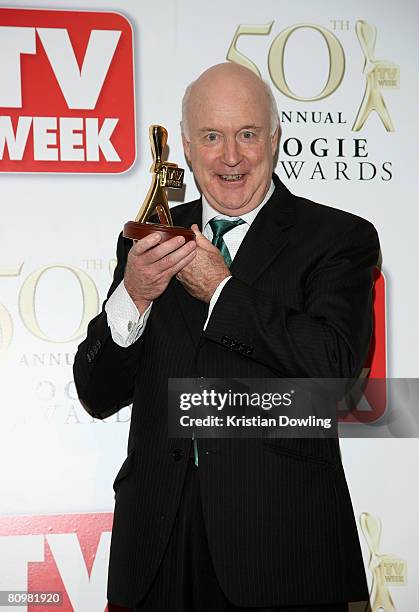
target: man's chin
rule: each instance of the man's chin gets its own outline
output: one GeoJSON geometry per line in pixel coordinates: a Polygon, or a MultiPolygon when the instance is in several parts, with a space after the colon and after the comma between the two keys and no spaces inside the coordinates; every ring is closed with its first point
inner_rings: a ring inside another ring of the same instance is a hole
{"type": "Polygon", "coordinates": [[[231,194],[217,194],[217,198],[212,200],[212,207],[224,214],[232,216],[237,216],[247,208],[248,203],[246,199],[238,198],[231,198],[231,194]]]}
{"type": "MultiPolygon", "coordinates": [[[[234,213],[234,211],[240,211],[248,206],[252,195],[245,192],[243,184],[242,189],[236,188],[233,189],[229,187],[225,188],[221,187],[214,191],[207,199],[212,206],[217,209],[223,208],[234,213]]],[[[230,214],[230,212],[226,212],[225,214],[230,214]]]]}

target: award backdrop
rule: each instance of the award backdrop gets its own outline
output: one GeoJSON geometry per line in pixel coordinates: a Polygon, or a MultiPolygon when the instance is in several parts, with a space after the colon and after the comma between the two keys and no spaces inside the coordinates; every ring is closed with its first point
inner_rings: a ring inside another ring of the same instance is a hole
{"type": "MultiPolygon", "coordinates": [[[[91,419],[78,402],[72,376],[73,356],[90,319],[99,311],[113,273],[117,237],[126,219],[133,219],[149,187],[151,158],[147,131],[151,124],[162,124],[169,130],[170,158],[185,167],[179,128],[181,100],[185,87],[208,66],[227,60],[247,65],[270,83],[278,103],[283,130],[276,172],[293,192],[371,219],[380,234],[383,264],[375,279],[375,338],[364,376],[414,378],[419,376],[419,292],[417,280],[418,105],[417,52],[418,5],[412,0],[335,2],[253,0],[141,3],[129,0],[112,3],[74,0],[62,10],[59,2],[34,3],[20,0],[0,9],[0,172],[2,208],[0,231],[0,454],[1,458],[0,591],[61,591],[63,612],[104,612],[106,605],[106,576],[113,506],[112,482],[125,456],[130,407],[102,422],[91,419]]],[[[368,577],[388,611],[409,612],[419,609],[419,530],[417,526],[419,503],[415,473],[419,460],[418,439],[343,439],[343,458],[357,518],[368,577]],[[367,569],[371,553],[376,570],[367,569]]],[[[367,395],[359,411],[372,422],[388,411],[390,399],[385,392],[379,397],[367,395]]],[[[192,200],[198,193],[191,174],[185,171],[185,190],[175,193],[178,202],[192,200]]],[[[19,606],[6,605],[5,610],[50,610],[48,605],[33,607],[22,599],[19,606]]]]}

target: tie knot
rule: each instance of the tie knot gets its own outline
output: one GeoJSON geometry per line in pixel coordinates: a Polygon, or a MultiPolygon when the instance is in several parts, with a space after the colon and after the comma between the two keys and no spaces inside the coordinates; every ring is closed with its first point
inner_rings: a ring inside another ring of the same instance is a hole
{"type": "Polygon", "coordinates": [[[228,267],[231,265],[232,261],[229,251],[223,237],[226,233],[235,227],[244,223],[245,223],[243,219],[239,218],[233,220],[227,219],[218,219],[214,218],[208,221],[213,233],[212,244],[217,247],[220,251],[228,267]]]}
{"type": "Polygon", "coordinates": [[[221,238],[229,231],[234,228],[244,223],[244,220],[240,218],[233,220],[212,218],[209,222],[211,228],[213,233],[213,237],[212,242],[215,243],[221,238]]]}

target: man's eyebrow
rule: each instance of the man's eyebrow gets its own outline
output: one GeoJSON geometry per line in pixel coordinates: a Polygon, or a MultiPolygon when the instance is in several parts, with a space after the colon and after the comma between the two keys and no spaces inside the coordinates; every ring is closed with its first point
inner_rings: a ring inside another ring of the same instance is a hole
{"type": "MultiPolygon", "coordinates": [[[[258,130],[262,130],[263,128],[264,127],[254,124],[248,124],[250,125],[246,125],[239,128],[238,132],[245,130],[251,130],[249,129],[258,130]]],[[[209,127],[203,127],[198,130],[199,133],[216,132],[220,131],[219,130],[215,128],[209,127]]]]}
{"type": "Polygon", "coordinates": [[[251,124],[249,125],[248,125],[241,127],[239,131],[252,129],[255,130],[259,130],[263,129],[262,126],[259,126],[255,124],[251,124]]]}
{"type": "Polygon", "coordinates": [[[215,128],[207,127],[203,127],[203,128],[198,129],[199,133],[213,132],[217,132],[218,130],[215,128]]]}

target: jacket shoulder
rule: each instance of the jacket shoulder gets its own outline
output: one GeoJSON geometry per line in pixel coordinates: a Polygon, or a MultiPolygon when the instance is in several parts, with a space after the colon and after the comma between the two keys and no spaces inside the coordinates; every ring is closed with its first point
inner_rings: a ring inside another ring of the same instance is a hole
{"type": "Polygon", "coordinates": [[[369,220],[350,212],[321,203],[315,202],[306,198],[294,196],[294,201],[297,217],[301,223],[309,225],[319,231],[323,228],[331,231],[342,232],[349,231],[355,227],[364,230],[365,232],[377,235],[375,227],[369,220]]]}
{"type": "Polygon", "coordinates": [[[201,222],[202,212],[202,202],[200,198],[195,200],[181,204],[171,208],[170,210],[173,220],[176,225],[182,225],[184,220],[188,223],[190,218],[199,219],[199,223],[201,222]]]}

